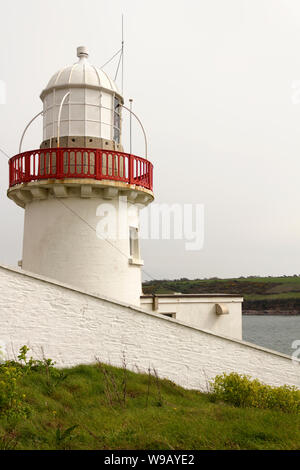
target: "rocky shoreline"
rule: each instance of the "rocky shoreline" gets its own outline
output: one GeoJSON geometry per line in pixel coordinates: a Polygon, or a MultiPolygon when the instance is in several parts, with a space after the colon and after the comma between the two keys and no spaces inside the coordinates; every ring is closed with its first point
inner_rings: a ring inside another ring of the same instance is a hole
{"type": "Polygon", "coordinates": [[[253,300],[249,300],[245,299],[243,305],[243,315],[268,315],[293,316],[300,315],[300,298],[278,299],[270,299],[266,298],[266,299],[253,300]]]}
{"type": "Polygon", "coordinates": [[[243,308],[243,315],[258,315],[263,316],[261,315],[268,316],[274,315],[281,316],[295,316],[299,315],[300,317],[300,311],[299,309],[287,310],[289,309],[284,310],[278,309],[274,309],[254,310],[244,310],[243,308]]]}

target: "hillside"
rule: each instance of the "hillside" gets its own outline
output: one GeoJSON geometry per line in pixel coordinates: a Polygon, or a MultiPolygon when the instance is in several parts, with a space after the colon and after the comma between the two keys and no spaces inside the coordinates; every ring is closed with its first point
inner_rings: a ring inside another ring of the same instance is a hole
{"type": "Polygon", "coordinates": [[[179,292],[185,294],[210,293],[224,293],[239,294],[244,297],[243,312],[245,314],[300,315],[300,276],[267,277],[245,277],[226,279],[213,278],[209,279],[198,279],[190,280],[185,278],[176,280],[156,280],[143,283],[143,292],[147,294],[179,292]]]}
{"type": "MultiPolygon", "coordinates": [[[[128,372],[124,361],[124,367],[119,369],[101,364],[77,367],[60,371],[50,367],[47,361],[34,370],[29,361],[18,379],[18,393],[14,392],[15,407],[20,414],[25,410],[26,416],[0,417],[0,449],[112,449],[284,449],[298,449],[300,445],[300,419],[299,414],[256,408],[239,408],[229,405],[212,401],[208,394],[184,389],[167,380],[160,380],[152,370],[150,375],[128,372]]],[[[3,407],[3,389],[1,389],[0,412],[3,407]]],[[[6,388],[6,393],[12,394],[12,388],[6,388]]]]}

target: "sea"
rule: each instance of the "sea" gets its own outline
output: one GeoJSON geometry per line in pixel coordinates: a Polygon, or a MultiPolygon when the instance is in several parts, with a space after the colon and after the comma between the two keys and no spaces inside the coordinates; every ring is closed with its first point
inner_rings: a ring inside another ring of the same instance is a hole
{"type": "Polygon", "coordinates": [[[259,315],[243,315],[243,340],[261,346],[286,354],[290,356],[300,348],[300,315],[289,316],[259,315]]]}

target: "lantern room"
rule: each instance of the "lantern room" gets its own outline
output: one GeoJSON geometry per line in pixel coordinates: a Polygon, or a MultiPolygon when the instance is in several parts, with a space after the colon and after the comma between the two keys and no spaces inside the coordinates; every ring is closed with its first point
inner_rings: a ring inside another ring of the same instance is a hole
{"type": "Polygon", "coordinates": [[[124,101],[114,81],[101,69],[90,64],[88,60],[89,55],[86,47],[77,47],[78,62],[73,65],[65,67],[54,74],[40,96],[43,103],[43,141],[40,148],[67,147],[75,147],[96,148],[123,151],[121,140],[122,106],[124,101]]]}

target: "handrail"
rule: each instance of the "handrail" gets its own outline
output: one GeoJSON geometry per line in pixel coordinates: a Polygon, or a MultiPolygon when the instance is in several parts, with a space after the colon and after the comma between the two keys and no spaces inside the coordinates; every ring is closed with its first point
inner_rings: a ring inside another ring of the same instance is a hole
{"type": "Polygon", "coordinates": [[[70,91],[68,91],[63,97],[60,104],[59,109],[58,115],[57,128],[57,148],[61,147],[60,146],[60,130],[61,118],[62,108],[64,103],[66,99],[70,94],[70,91]]]}
{"type": "Polygon", "coordinates": [[[16,155],[9,160],[9,187],[19,184],[48,179],[85,178],[100,180],[113,180],[143,187],[150,190],[153,190],[153,167],[152,163],[145,159],[131,154],[102,149],[84,148],[50,148],[27,151],[16,155]]]}
{"type": "Polygon", "coordinates": [[[25,134],[29,127],[37,117],[43,114],[43,111],[42,111],[37,114],[29,121],[24,130],[21,137],[19,145],[19,153],[21,153],[22,145],[25,134]]]}

